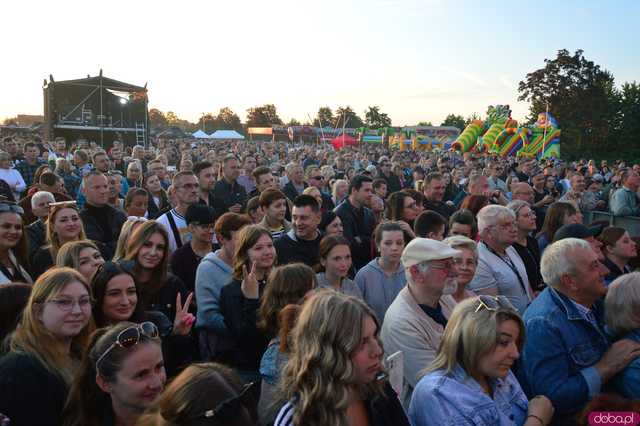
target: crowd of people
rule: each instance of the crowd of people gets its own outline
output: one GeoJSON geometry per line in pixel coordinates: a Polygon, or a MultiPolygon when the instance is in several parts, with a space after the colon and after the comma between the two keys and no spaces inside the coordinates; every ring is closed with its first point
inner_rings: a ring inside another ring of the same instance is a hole
{"type": "Polygon", "coordinates": [[[640,164],[500,157],[489,154],[430,151],[392,151],[376,144],[338,150],[322,145],[258,142],[198,142],[191,140],[154,140],[147,146],[126,146],[116,139],[107,150],[83,139],[51,141],[5,137],[0,148],[0,423],[14,426],[171,425],[373,425],[585,425],[589,411],[640,411],[640,277],[636,235],[604,222],[584,223],[592,210],[628,216],[639,215],[640,164]]]}

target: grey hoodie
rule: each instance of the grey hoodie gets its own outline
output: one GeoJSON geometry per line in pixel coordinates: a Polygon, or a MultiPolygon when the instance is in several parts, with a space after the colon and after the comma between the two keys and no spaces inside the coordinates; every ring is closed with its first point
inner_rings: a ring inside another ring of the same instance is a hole
{"type": "Polygon", "coordinates": [[[195,283],[196,299],[198,303],[197,319],[196,326],[200,328],[206,328],[222,336],[226,335],[229,332],[224,322],[224,318],[220,311],[220,295],[222,287],[230,282],[232,278],[232,268],[219,258],[220,249],[215,252],[207,254],[200,263],[197,269],[195,283]]]}

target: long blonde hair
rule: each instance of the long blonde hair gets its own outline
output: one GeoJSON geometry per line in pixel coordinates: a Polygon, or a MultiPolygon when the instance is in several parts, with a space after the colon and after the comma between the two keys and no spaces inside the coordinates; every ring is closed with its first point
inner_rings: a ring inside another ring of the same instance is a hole
{"type": "Polygon", "coordinates": [[[48,370],[52,373],[60,376],[67,384],[71,382],[89,338],[95,327],[91,318],[85,327],[72,339],[70,355],[67,352],[65,346],[57,337],[45,328],[39,317],[45,303],[51,300],[70,283],[79,282],[86,288],[87,292],[91,294],[90,288],[85,279],[80,273],[70,268],[65,267],[50,269],[40,276],[34,284],[30,297],[24,310],[20,321],[11,339],[10,346],[10,351],[24,352],[33,356],[48,370]]]}
{"type": "Polygon", "coordinates": [[[80,232],[76,241],[86,239],[86,235],[84,230],[84,226],[77,207],[75,204],[67,203],[61,203],[50,206],[46,228],[46,241],[52,258],[54,262],[61,247],[59,238],[55,230],[55,219],[57,214],[64,209],[71,209],[76,211],[80,220],[80,232]]]}
{"type": "Polygon", "coordinates": [[[143,223],[147,221],[145,218],[135,217],[129,217],[125,222],[121,228],[119,237],[117,243],[115,253],[112,259],[113,263],[125,257],[126,253],[126,249],[129,238],[133,232],[136,224],[143,223]]]}
{"type": "Polygon", "coordinates": [[[362,325],[368,315],[376,324],[376,338],[378,338],[379,326],[374,312],[362,300],[328,289],[322,289],[317,291],[300,309],[296,324],[287,339],[290,349],[289,360],[283,372],[280,385],[282,394],[291,400],[297,395],[296,409],[293,420],[295,425],[316,426],[348,426],[346,412],[350,402],[351,389],[356,386],[361,395],[365,397],[381,392],[381,384],[357,385],[355,378],[355,370],[351,360],[352,355],[360,347],[362,336],[362,325]]]}
{"type": "Polygon", "coordinates": [[[431,365],[424,370],[425,373],[442,370],[447,374],[452,372],[456,365],[460,365],[469,374],[473,372],[482,356],[492,351],[497,346],[499,335],[499,324],[511,319],[517,323],[520,331],[518,341],[518,347],[521,348],[524,341],[525,330],[523,321],[517,311],[500,307],[496,310],[490,310],[482,307],[479,296],[462,301],[456,306],[447,322],[437,354],[431,365]]]}

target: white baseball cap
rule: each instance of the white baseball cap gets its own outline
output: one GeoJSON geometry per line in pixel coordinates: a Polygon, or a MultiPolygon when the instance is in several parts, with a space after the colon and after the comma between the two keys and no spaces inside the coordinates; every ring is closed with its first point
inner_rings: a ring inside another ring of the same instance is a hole
{"type": "Polygon", "coordinates": [[[407,268],[428,261],[447,259],[460,254],[460,251],[452,248],[448,245],[442,242],[436,240],[425,238],[414,238],[405,248],[402,254],[401,259],[404,267],[407,268]]]}

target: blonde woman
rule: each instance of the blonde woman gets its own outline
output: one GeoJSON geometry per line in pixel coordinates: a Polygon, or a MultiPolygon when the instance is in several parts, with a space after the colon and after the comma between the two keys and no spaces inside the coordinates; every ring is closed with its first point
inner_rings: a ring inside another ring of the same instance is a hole
{"type": "Polygon", "coordinates": [[[463,301],[455,307],[447,323],[436,358],[427,369],[427,373],[418,383],[413,393],[409,409],[409,416],[413,426],[440,425],[472,426],[489,425],[545,426],[550,423],[554,411],[551,402],[543,395],[528,401],[511,369],[517,359],[524,340],[524,322],[506,297],[484,295],[463,301]]]}
{"type": "Polygon", "coordinates": [[[34,254],[31,267],[32,276],[35,280],[43,273],[54,265],[59,250],[62,245],[68,242],[82,240],[86,239],[82,221],[75,201],[66,201],[49,204],[49,212],[46,227],[45,245],[39,248],[34,254]]]}
{"type": "Polygon", "coordinates": [[[127,243],[130,236],[139,225],[147,221],[145,217],[129,216],[121,229],[119,237],[117,242],[115,254],[114,255],[112,261],[115,262],[125,257],[127,243]]]}
{"type": "Polygon", "coordinates": [[[91,319],[91,300],[89,287],[80,273],[69,268],[53,268],[46,272],[35,282],[29,299],[16,330],[10,339],[10,352],[0,360],[0,412],[8,416],[14,425],[38,425],[61,424],[61,415],[71,381],[78,368],[82,352],[93,329],[93,323],[91,319]]]}
{"type": "Polygon", "coordinates": [[[332,200],[335,206],[338,206],[348,195],[349,184],[347,180],[343,179],[337,179],[332,185],[332,200]]]}
{"type": "Polygon", "coordinates": [[[381,378],[383,349],[378,335],[379,325],[374,312],[361,300],[330,290],[319,290],[304,303],[300,310],[294,327],[285,342],[290,348],[289,359],[281,380],[281,392],[289,400],[281,409],[274,424],[278,426],[300,425],[309,426],[385,425],[394,426],[409,425],[399,400],[389,384],[381,378]]]}
{"type": "Polygon", "coordinates": [[[58,253],[56,259],[56,267],[69,267],[74,269],[82,274],[87,282],[91,282],[93,276],[99,267],[105,262],[95,243],[89,240],[80,240],[63,244],[58,253]]]}

